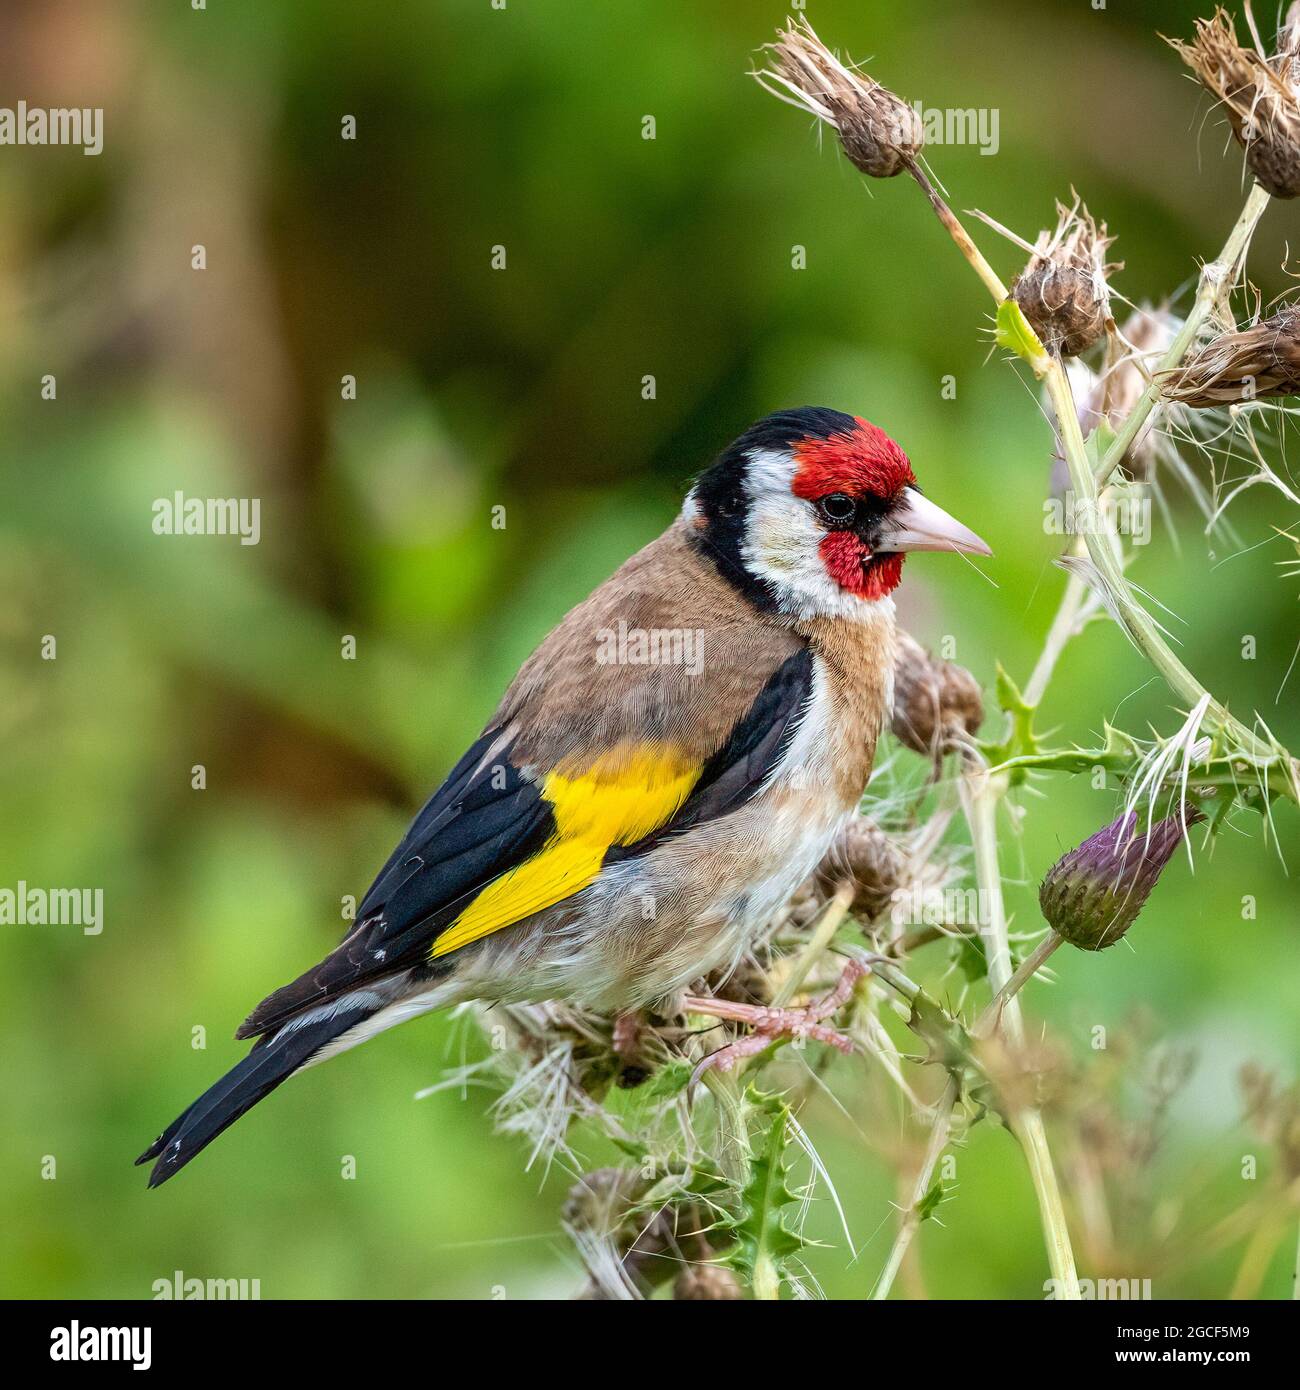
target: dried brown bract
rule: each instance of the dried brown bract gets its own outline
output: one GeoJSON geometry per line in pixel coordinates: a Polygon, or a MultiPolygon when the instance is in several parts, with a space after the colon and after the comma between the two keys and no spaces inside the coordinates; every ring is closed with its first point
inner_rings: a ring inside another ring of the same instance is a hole
{"type": "Polygon", "coordinates": [[[1111,318],[1107,274],[1121,267],[1105,262],[1105,252],[1114,240],[1107,235],[1105,224],[1098,225],[1078,199],[1071,207],[1057,204],[1058,220],[1054,230],[1040,233],[1027,266],[1011,287],[1011,294],[1044,346],[1059,357],[1072,357],[1086,351],[1101,339],[1111,318]]]}
{"type": "Polygon", "coordinates": [[[767,92],[829,123],[837,132],[846,155],[859,170],[875,179],[893,177],[914,164],[924,141],[922,121],[914,109],[859,68],[845,65],[821,42],[805,18],[792,21],[766,49],[771,56],[771,67],[753,73],[767,92]]]}
{"type": "Polygon", "coordinates": [[[1235,137],[1245,150],[1246,162],[1260,184],[1274,197],[1293,198],[1300,195],[1300,0],[1289,9],[1278,35],[1276,54],[1266,57],[1255,33],[1256,47],[1246,49],[1238,41],[1232,17],[1220,7],[1211,18],[1196,20],[1194,39],[1189,43],[1174,39],[1166,39],[1201,82],[1225,106],[1235,137]]]}
{"type": "Polygon", "coordinates": [[[1168,400],[1195,408],[1210,408],[1262,399],[1300,394],[1300,308],[1293,304],[1243,330],[1226,333],[1204,345],[1161,380],[1162,395],[1168,400]]]}
{"type": "Polygon", "coordinates": [[[822,892],[828,897],[845,878],[851,881],[855,893],[850,905],[851,912],[873,920],[889,908],[897,891],[906,886],[911,875],[907,854],[887,833],[865,816],[855,816],[841,831],[819,867],[816,877],[822,892]]]}
{"type": "Polygon", "coordinates": [[[974,677],[962,667],[930,656],[909,634],[899,632],[897,642],[892,731],[905,746],[919,753],[936,756],[964,745],[979,728],[984,714],[981,690],[974,677]]]}

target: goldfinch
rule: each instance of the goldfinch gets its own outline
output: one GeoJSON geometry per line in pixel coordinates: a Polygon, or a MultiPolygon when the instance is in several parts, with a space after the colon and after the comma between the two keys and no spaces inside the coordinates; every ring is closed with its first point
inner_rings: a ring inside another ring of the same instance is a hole
{"type": "Polygon", "coordinates": [[[921,494],[904,450],[878,426],[830,408],[809,407],[772,414],[746,431],[697,479],[674,522],[564,618],[526,661],[481,735],[421,810],[359,906],[355,927],[326,959],[258,1004],[236,1035],[257,1040],[249,1054],[176,1119],[136,1162],[155,1160],[149,1186],[167,1181],[233,1122],[290,1076],[410,1018],[469,999],[520,1001],[564,998],[601,1011],[623,1013],[675,997],[702,974],[736,961],[756,933],[816,866],[864,794],[879,733],[891,710],[895,638],[894,600],[908,550],[990,554],[981,539],[921,494]]]}

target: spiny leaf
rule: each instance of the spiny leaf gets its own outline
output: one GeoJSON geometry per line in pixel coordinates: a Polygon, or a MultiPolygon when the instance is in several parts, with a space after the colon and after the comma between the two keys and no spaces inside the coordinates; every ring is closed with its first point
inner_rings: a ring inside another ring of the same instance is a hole
{"type": "Polygon", "coordinates": [[[907,1025],[927,1046],[926,1062],[940,1064],[959,1081],[961,1072],[967,1067],[969,1060],[968,1042],[959,1024],[924,990],[920,990],[914,999],[907,1025]]]}
{"type": "Polygon", "coordinates": [[[800,1200],[790,1188],[785,1154],[789,1115],[788,1107],[776,1097],[762,1095],[751,1088],[746,1097],[770,1121],[749,1161],[748,1174],[741,1193],[738,1213],[725,1223],[736,1241],[724,1258],[752,1287],[756,1281],[774,1281],[779,1289],[786,1283],[785,1265],[805,1246],[804,1239],[785,1225],[784,1210],[800,1200]]]}
{"type": "Polygon", "coordinates": [[[642,1095],[648,1100],[666,1099],[676,1095],[686,1088],[690,1080],[693,1068],[689,1062],[681,1059],[673,1059],[662,1065],[640,1089],[642,1095]]]}
{"type": "Polygon", "coordinates": [[[1020,307],[1013,299],[1009,298],[1001,303],[997,311],[995,339],[998,346],[1015,353],[1029,363],[1036,375],[1041,376],[1048,365],[1048,355],[1020,307]]]}
{"type": "Polygon", "coordinates": [[[945,1188],[941,1179],[936,1179],[924,1196],[916,1206],[916,1210],[919,1221],[923,1222],[931,1217],[945,1196],[945,1188]]]}
{"type": "MultiPolygon", "coordinates": [[[[1009,717],[1009,727],[1006,737],[999,743],[986,742],[982,745],[991,762],[1001,766],[1007,766],[1013,758],[1039,753],[1041,743],[1032,726],[1036,707],[1026,702],[1021,692],[1000,662],[997,667],[996,693],[999,706],[1009,717]]],[[[1010,779],[1013,786],[1024,779],[1025,773],[1013,770],[1010,779]]]]}
{"type": "MultiPolygon", "coordinates": [[[[1209,756],[1191,766],[1186,794],[1193,804],[1208,802],[1207,811],[1215,811],[1212,824],[1216,825],[1223,819],[1217,808],[1234,801],[1263,813],[1275,799],[1291,796],[1290,768],[1284,751],[1271,756],[1247,754],[1238,749],[1214,747],[1209,756]]],[[[1035,772],[1088,773],[1099,767],[1123,781],[1140,771],[1151,746],[1108,724],[1102,746],[1011,751],[1007,744],[985,746],[993,771],[1009,773],[1013,780],[1035,772]]]]}

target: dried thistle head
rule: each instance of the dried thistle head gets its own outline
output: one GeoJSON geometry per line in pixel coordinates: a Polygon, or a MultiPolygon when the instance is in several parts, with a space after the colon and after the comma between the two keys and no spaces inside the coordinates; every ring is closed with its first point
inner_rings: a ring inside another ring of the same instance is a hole
{"type": "Polygon", "coordinates": [[[1235,137],[1244,150],[1247,163],[1258,182],[1274,197],[1293,198],[1300,195],[1300,0],[1290,6],[1278,35],[1276,53],[1267,57],[1247,7],[1255,48],[1245,48],[1238,42],[1234,22],[1226,11],[1219,7],[1211,18],[1197,20],[1192,42],[1166,39],[1207,89],[1225,107],[1235,137]]]}
{"type": "Polygon", "coordinates": [[[1211,408],[1265,398],[1300,395],[1300,306],[1293,304],[1245,329],[1226,333],[1206,343],[1160,381],[1164,399],[1195,408],[1211,408]]]}
{"type": "Polygon", "coordinates": [[[964,668],[945,660],[932,658],[910,635],[900,632],[897,637],[894,696],[891,728],[896,737],[913,751],[936,757],[967,744],[982,722],[984,713],[981,691],[978,682],[964,668]]]}
{"type": "Polygon", "coordinates": [[[804,17],[792,21],[767,48],[772,65],[753,74],[767,92],[827,122],[836,130],[848,159],[862,172],[874,178],[892,178],[916,162],[924,141],[922,121],[914,109],[859,68],[844,65],[820,40],[804,17]]]}
{"type": "Polygon", "coordinates": [[[1110,320],[1110,294],[1106,276],[1121,266],[1105,262],[1105,252],[1115,239],[1108,236],[1104,223],[1099,225],[1077,198],[1071,207],[1057,203],[1058,221],[1054,230],[1041,232],[1031,251],[1030,261],[1011,287],[1011,294],[1046,349],[1063,358],[1078,356],[1100,340],[1110,320]]]}
{"type": "Polygon", "coordinates": [[[851,881],[854,893],[849,910],[869,919],[877,917],[889,907],[897,890],[906,883],[908,871],[907,856],[899,845],[877,825],[866,817],[859,815],[852,818],[839,833],[818,868],[815,877],[822,894],[829,896],[840,882],[851,881]]]}

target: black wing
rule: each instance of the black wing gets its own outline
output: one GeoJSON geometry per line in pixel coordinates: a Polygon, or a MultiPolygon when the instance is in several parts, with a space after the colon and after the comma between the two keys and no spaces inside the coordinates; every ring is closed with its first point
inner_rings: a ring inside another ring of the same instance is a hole
{"type": "MultiPolygon", "coordinates": [[[[493,880],[538,852],[556,832],[554,813],[535,782],[511,762],[509,747],[498,730],[489,730],[476,742],[421,811],[364,898],[355,927],[336,950],[316,967],[263,1001],[239,1029],[239,1038],[268,1034],[293,1017],[372,981],[428,962],[430,949],[438,937],[493,880]]],[[[783,663],[768,681],[724,743],[705,763],[689,796],[669,822],[633,845],[613,847],[606,856],[607,863],[646,853],[666,838],[735,811],[753,796],[790,742],[811,692],[813,667],[810,651],[802,648],[783,663]]]]}
{"type": "Polygon", "coordinates": [[[373,979],[397,973],[423,961],[433,940],[490,882],[540,849],[554,831],[554,813],[537,788],[510,760],[498,730],[489,729],[474,744],[419,813],[361,902],[355,926],[339,947],[313,969],[263,1000],[239,1029],[236,1037],[250,1037],[270,1032],[295,1015],[373,979]]]}

